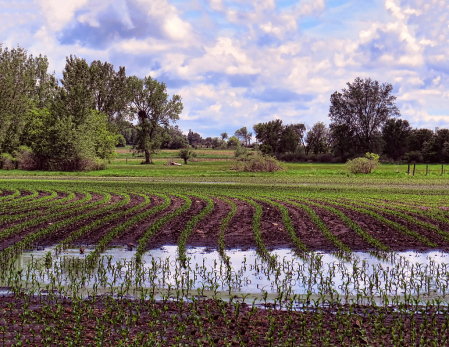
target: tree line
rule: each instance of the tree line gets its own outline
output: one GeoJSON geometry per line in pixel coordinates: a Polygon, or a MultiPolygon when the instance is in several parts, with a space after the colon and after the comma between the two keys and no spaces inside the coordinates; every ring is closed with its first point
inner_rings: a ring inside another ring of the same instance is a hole
{"type": "Polygon", "coordinates": [[[245,127],[236,130],[231,137],[225,131],[218,136],[202,138],[200,134],[191,130],[185,135],[175,123],[183,110],[181,95],[168,96],[166,84],[149,77],[126,76],[125,67],[119,67],[117,71],[112,64],[96,60],[88,64],[85,59],[74,56],[67,57],[61,80],[56,79],[55,74],[48,71],[48,59],[41,55],[35,57],[20,47],[10,50],[0,45],[0,166],[7,168],[17,166],[27,169],[56,170],[72,170],[101,169],[115,154],[115,146],[131,145],[134,152],[144,154],[144,163],[152,163],[152,155],[162,148],[176,149],[205,147],[219,149],[254,147],[262,152],[286,161],[345,161],[367,152],[380,154],[384,159],[398,161],[435,162],[449,162],[449,129],[413,129],[407,120],[400,119],[400,112],[396,104],[392,84],[359,78],[347,83],[347,87],[331,95],[329,113],[330,125],[319,122],[308,128],[304,123],[284,124],[280,119],[254,124],[252,133],[245,127]]]}
{"type": "Polygon", "coordinates": [[[179,129],[172,127],[172,123],[178,119],[183,107],[180,95],[174,95],[170,98],[165,84],[149,77],[126,76],[125,68],[121,67],[117,70],[108,62],[94,61],[89,65],[86,60],[75,56],[67,57],[61,80],[57,80],[54,73],[48,71],[48,58],[41,55],[35,57],[20,47],[10,50],[0,45],[0,164],[4,169],[17,166],[27,169],[56,170],[70,171],[101,168],[116,154],[115,146],[126,141],[123,136],[129,129],[130,122],[137,122],[133,127],[133,151],[144,153],[146,163],[151,163],[151,156],[167,138],[167,132],[179,132],[179,129]]]}

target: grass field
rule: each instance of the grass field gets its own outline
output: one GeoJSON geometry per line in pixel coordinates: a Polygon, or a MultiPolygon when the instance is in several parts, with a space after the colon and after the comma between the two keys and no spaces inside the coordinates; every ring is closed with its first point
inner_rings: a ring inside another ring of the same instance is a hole
{"type": "Polygon", "coordinates": [[[340,164],[286,164],[288,171],[277,173],[243,173],[230,170],[232,163],[207,161],[190,163],[186,166],[142,165],[130,160],[113,162],[106,170],[86,173],[3,171],[0,178],[0,284],[0,345],[141,346],[447,346],[449,334],[449,174],[441,174],[441,165],[429,166],[432,171],[426,176],[426,165],[418,166],[414,176],[407,175],[407,165],[383,165],[371,175],[352,175],[340,164]]]}

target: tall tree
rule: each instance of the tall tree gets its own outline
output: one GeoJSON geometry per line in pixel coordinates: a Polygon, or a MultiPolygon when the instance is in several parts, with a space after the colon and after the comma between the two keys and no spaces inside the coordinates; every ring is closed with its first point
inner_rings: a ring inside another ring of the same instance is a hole
{"type": "Polygon", "coordinates": [[[48,62],[47,58],[40,55],[37,57],[29,56],[26,50],[20,47],[16,49],[9,50],[0,44],[0,152],[7,152],[12,153],[20,144],[20,135],[23,131],[26,121],[26,115],[36,108],[42,109],[49,106],[53,99],[57,86],[55,77],[47,72],[48,66],[48,62]]]}
{"type": "Polygon", "coordinates": [[[252,137],[252,133],[248,131],[246,127],[243,127],[237,130],[236,131],[234,135],[235,136],[246,146],[248,146],[250,143],[252,137]]]}
{"type": "Polygon", "coordinates": [[[253,128],[256,135],[256,139],[263,144],[271,147],[274,152],[277,152],[278,150],[279,143],[284,127],[281,119],[275,119],[277,120],[270,121],[266,123],[260,123],[256,124],[253,128]]]}
{"type": "Polygon", "coordinates": [[[382,129],[382,137],[385,143],[384,152],[391,158],[395,160],[404,155],[408,150],[409,143],[412,130],[408,121],[400,119],[389,119],[386,123],[382,129]]]}
{"type": "Polygon", "coordinates": [[[284,153],[285,152],[295,152],[299,146],[303,144],[304,133],[306,128],[304,124],[297,123],[299,124],[292,124],[284,126],[284,128],[281,134],[281,137],[279,141],[279,151],[284,153]]]}
{"type": "Polygon", "coordinates": [[[65,68],[63,71],[63,77],[60,81],[63,87],[60,91],[59,97],[58,97],[54,106],[55,108],[54,112],[73,116],[75,124],[84,124],[91,111],[95,107],[95,103],[91,77],[90,68],[85,59],[70,55],[66,60],[65,68]]]}
{"type": "Polygon", "coordinates": [[[107,62],[101,63],[103,62],[97,60],[92,62],[90,66],[91,84],[91,89],[94,96],[94,108],[98,111],[107,115],[110,123],[114,122],[119,124],[122,119],[127,120],[128,116],[128,105],[132,99],[132,95],[128,88],[128,80],[126,76],[125,67],[119,67],[119,71],[115,71],[113,65],[107,62]]]}
{"type": "Polygon", "coordinates": [[[345,155],[352,155],[356,150],[354,141],[355,139],[353,132],[348,124],[342,124],[330,123],[330,139],[332,148],[336,155],[338,155],[344,159],[345,155]]]}
{"type": "Polygon", "coordinates": [[[307,145],[306,148],[306,153],[307,155],[311,150],[314,154],[318,154],[328,152],[330,139],[329,128],[322,122],[317,122],[307,133],[305,141],[307,145]]]}
{"type": "Polygon", "coordinates": [[[190,145],[194,147],[199,146],[202,144],[203,140],[200,134],[192,131],[190,128],[187,137],[190,145]]]}
{"type": "Polygon", "coordinates": [[[228,135],[227,132],[224,132],[220,134],[222,140],[224,140],[228,139],[228,135]]]}
{"type": "Polygon", "coordinates": [[[330,100],[331,104],[329,112],[329,116],[332,122],[333,126],[347,124],[357,140],[360,146],[361,151],[367,151],[371,152],[376,145],[376,132],[380,132],[385,123],[392,118],[400,115],[399,110],[395,104],[396,97],[392,95],[393,85],[386,83],[380,85],[378,81],[374,81],[369,78],[366,79],[356,78],[353,83],[347,83],[348,88],[338,92],[333,93],[330,100]]]}
{"type": "Polygon", "coordinates": [[[138,133],[138,142],[135,146],[135,151],[145,153],[145,164],[152,163],[151,155],[162,145],[161,135],[161,130],[168,128],[171,122],[178,120],[183,108],[181,96],[176,94],[169,99],[166,84],[146,76],[143,80],[133,76],[129,81],[129,85],[133,94],[132,111],[137,115],[138,123],[140,127],[138,133]]]}

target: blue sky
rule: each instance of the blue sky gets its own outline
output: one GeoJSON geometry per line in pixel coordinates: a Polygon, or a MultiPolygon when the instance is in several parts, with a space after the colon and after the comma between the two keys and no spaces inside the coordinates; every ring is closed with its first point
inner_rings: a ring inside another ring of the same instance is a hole
{"type": "Polygon", "coordinates": [[[205,136],[217,136],[225,130],[230,134],[242,126],[250,128],[256,123],[281,118],[285,123],[302,122],[311,127],[317,121],[328,123],[329,96],[357,77],[366,77],[393,84],[402,118],[406,119],[415,127],[449,127],[449,1],[443,0],[153,0],[0,0],[0,41],[5,47],[23,46],[31,53],[48,55],[52,70],[60,77],[67,55],[72,54],[86,59],[89,63],[93,60],[107,61],[117,66],[125,66],[128,74],[141,77],[149,75],[166,83],[171,94],[176,93],[182,96],[185,108],[178,125],[186,132],[191,129],[205,136]]]}

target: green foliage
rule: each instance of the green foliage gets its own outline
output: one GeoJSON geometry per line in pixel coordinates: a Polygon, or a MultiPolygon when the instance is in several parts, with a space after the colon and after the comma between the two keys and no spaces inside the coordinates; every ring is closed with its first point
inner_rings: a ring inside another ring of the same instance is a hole
{"type": "Polygon", "coordinates": [[[247,158],[239,163],[232,168],[237,171],[252,172],[267,172],[286,171],[285,166],[276,159],[270,156],[257,153],[252,153],[252,155],[247,156],[247,158]]]}
{"type": "Polygon", "coordinates": [[[192,150],[193,149],[187,148],[182,148],[178,153],[178,157],[184,160],[184,162],[187,166],[187,162],[188,160],[197,156],[197,153],[192,150]]]}
{"type": "Polygon", "coordinates": [[[115,146],[118,136],[108,131],[107,116],[96,111],[91,111],[85,115],[83,123],[75,122],[74,117],[56,114],[46,109],[34,109],[29,113],[26,131],[23,136],[25,144],[30,147],[33,153],[37,168],[48,170],[60,170],[64,171],[81,170],[104,167],[97,159],[108,160],[114,157],[115,153],[115,146]]]}
{"type": "Polygon", "coordinates": [[[248,152],[247,148],[243,146],[239,143],[235,151],[234,155],[236,158],[240,158],[245,157],[248,153],[248,152]]]}
{"type": "Polygon", "coordinates": [[[366,157],[357,158],[350,160],[347,161],[346,166],[349,171],[354,174],[363,173],[363,174],[367,174],[371,173],[374,169],[378,167],[379,155],[378,155],[374,153],[366,153],[366,157]]]}
{"type": "Polygon", "coordinates": [[[240,143],[239,139],[235,136],[231,136],[228,140],[227,143],[227,147],[230,148],[237,148],[237,147],[240,143]]]}
{"type": "Polygon", "coordinates": [[[124,136],[120,134],[119,136],[118,134],[117,143],[117,147],[126,147],[126,140],[124,136]]]}
{"type": "Polygon", "coordinates": [[[26,122],[25,115],[33,108],[42,108],[49,105],[52,102],[57,86],[56,80],[53,75],[47,74],[48,62],[47,58],[40,55],[37,57],[29,56],[26,50],[20,47],[10,50],[3,48],[0,42],[0,152],[7,152],[11,154],[15,150],[21,145],[20,136],[25,126],[26,122]]]}
{"type": "Polygon", "coordinates": [[[142,80],[136,77],[130,78],[129,83],[130,91],[133,96],[131,111],[137,114],[138,120],[138,125],[137,129],[138,133],[134,149],[136,152],[145,154],[145,164],[152,163],[151,155],[160,149],[164,139],[164,129],[168,128],[171,122],[178,120],[183,108],[183,106],[180,95],[174,95],[169,99],[165,83],[156,81],[149,76],[142,80]]]}
{"type": "Polygon", "coordinates": [[[0,154],[0,168],[4,170],[10,170],[15,168],[15,166],[14,159],[12,155],[8,153],[4,153],[0,154]]]}

